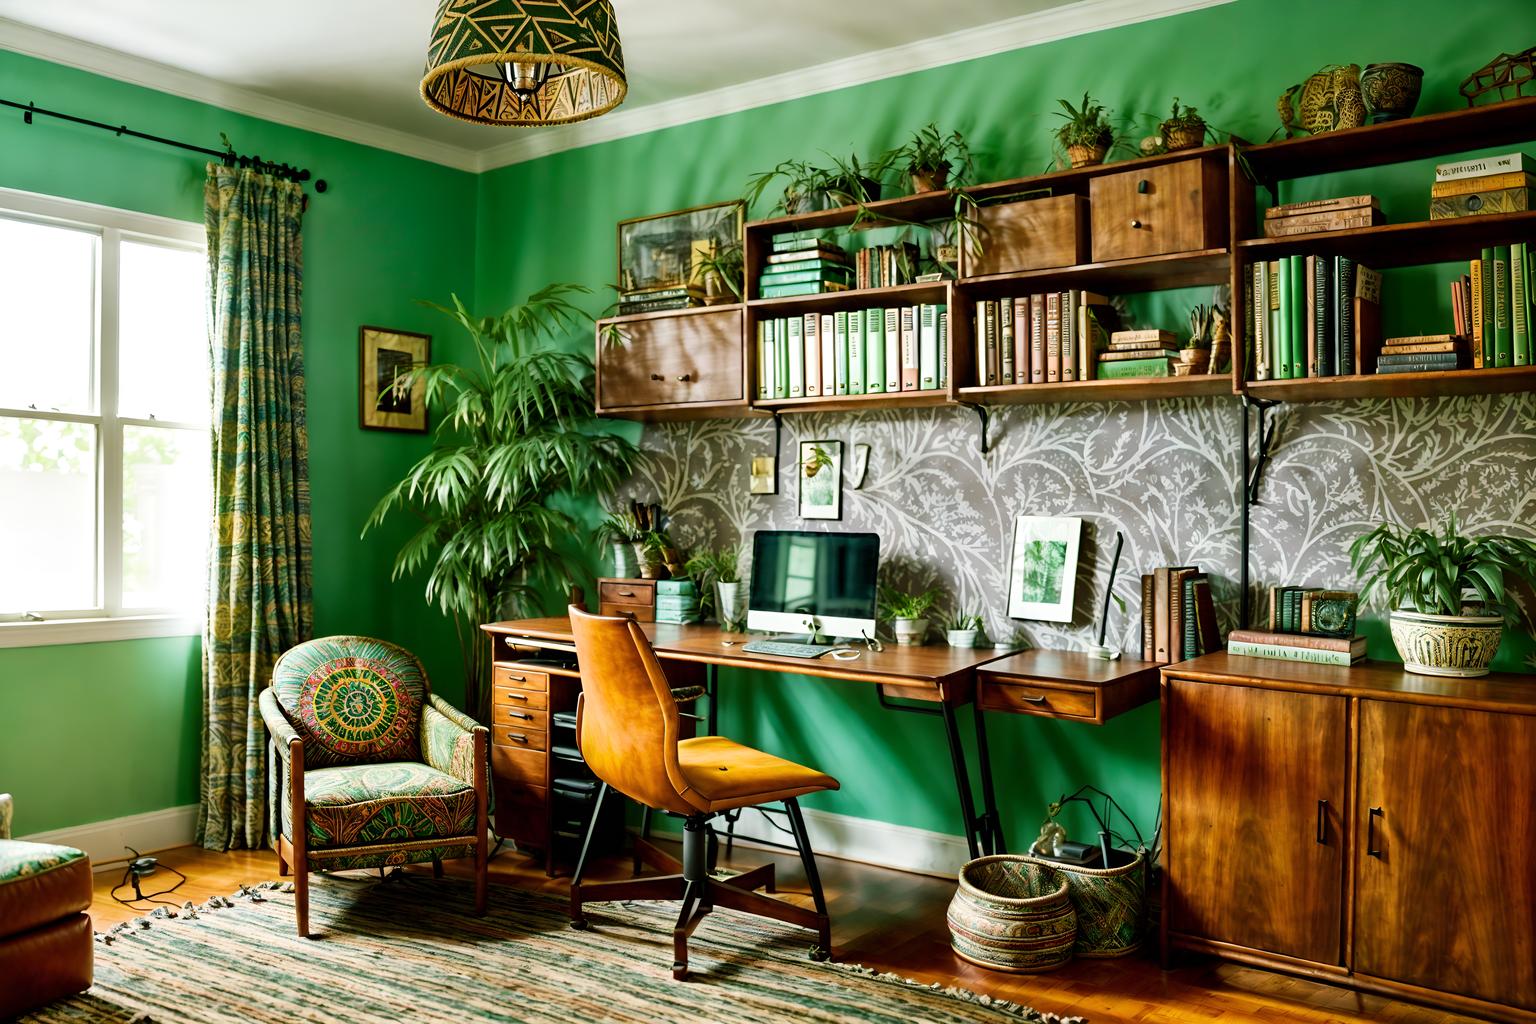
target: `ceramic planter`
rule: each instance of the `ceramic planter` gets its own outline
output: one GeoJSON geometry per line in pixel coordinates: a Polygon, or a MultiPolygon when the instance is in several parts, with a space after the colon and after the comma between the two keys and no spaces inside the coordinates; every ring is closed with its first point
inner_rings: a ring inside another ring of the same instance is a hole
{"type": "Polygon", "coordinates": [[[959,630],[952,629],[946,631],[946,640],[950,646],[960,648],[972,648],[976,646],[979,634],[978,630],[973,629],[959,630]]]}
{"type": "Polygon", "coordinates": [[[946,163],[935,168],[910,168],[910,173],[912,192],[916,194],[943,190],[947,187],[950,164],[946,163]]]}
{"type": "Polygon", "coordinates": [[[926,618],[913,619],[909,618],[897,618],[892,621],[892,626],[896,641],[900,645],[916,646],[921,645],[925,642],[929,624],[926,618]]]}
{"type": "Polygon", "coordinates": [[[1394,610],[1390,615],[1390,628],[1394,644],[1408,672],[1451,677],[1476,677],[1488,674],[1490,664],[1498,650],[1502,638],[1503,620],[1499,616],[1443,615],[1394,610]]]}
{"type": "Polygon", "coordinates": [[[1360,85],[1364,103],[1373,123],[1411,117],[1419,99],[1424,71],[1415,65],[1398,62],[1368,64],[1360,77],[1360,85]]]}
{"type": "Polygon", "coordinates": [[[1109,147],[1102,145],[1067,145],[1066,150],[1071,168],[1077,168],[1100,164],[1104,162],[1109,147]]]}
{"type": "Polygon", "coordinates": [[[862,202],[872,202],[880,199],[882,191],[881,183],[871,178],[861,176],[855,180],[842,180],[831,186],[826,192],[829,206],[834,207],[853,205],[862,202]],[[862,196],[858,193],[862,191],[862,196]]]}
{"type": "Polygon", "coordinates": [[[725,582],[717,581],[715,585],[717,602],[717,616],[721,625],[730,628],[740,628],[744,621],[743,606],[744,592],[740,581],[725,582]]]}

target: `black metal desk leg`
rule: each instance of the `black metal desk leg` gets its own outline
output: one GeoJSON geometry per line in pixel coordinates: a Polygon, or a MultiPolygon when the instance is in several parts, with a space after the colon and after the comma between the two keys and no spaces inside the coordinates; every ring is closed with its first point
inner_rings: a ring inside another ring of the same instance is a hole
{"type": "Polygon", "coordinates": [[[982,856],[977,835],[982,826],[976,816],[973,797],[964,750],[962,746],[953,706],[947,703],[941,703],[941,713],[945,726],[962,813],[966,828],[966,836],[971,860],[982,856]]]}
{"type": "Polygon", "coordinates": [[[719,735],[718,728],[718,709],[719,701],[718,668],[713,664],[705,664],[705,688],[708,699],[708,708],[706,716],[706,722],[707,734],[712,736],[719,735]]]}
{"type": "Polygon", "coordinates": [[[985,723],[985,715],[979,705],[972,705],[975,718],[977,749],[982,789],[983,808],[981,845],[988,855],[1007,853],[997,805],[985,723]]]}

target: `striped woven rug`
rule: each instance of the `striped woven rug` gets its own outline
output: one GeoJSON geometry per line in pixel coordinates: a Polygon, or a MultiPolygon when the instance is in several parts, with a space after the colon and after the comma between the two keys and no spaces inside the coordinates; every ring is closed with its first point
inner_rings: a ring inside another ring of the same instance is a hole
{"type": "Polygon", "coordinates": [[[96,946],[95,984],[90,991],[22,1018],[29,1024],[65,1022],[314,1022],[463,1024],[468,1021],[764,1024],[858,1021],[891,1024],[1057,1021],[1056,1016],[957,990],[942,990],[855,968],[809,961],[810,933],[719,909],[704,920],[690,945],[690,980],[681,984],[670,979],[672,910],[661,904],[596,904],[588,911],[593,927],[585,932],[569,929],[565,903],[550,896],[492,885],[489,914],[479,919],[470,916],[471,891],[464,882],[409,873],[391,877],[317,876],[311,884],[311,922],[318,939],[297,938],[292,897],[274,885],[199,906],[195,917],[144,919],[96,946]]]}

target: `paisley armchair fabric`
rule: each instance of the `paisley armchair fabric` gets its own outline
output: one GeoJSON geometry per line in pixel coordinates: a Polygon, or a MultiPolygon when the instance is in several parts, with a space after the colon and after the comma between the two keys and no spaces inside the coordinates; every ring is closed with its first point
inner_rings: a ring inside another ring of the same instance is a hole
{"type": "Polygon", "coordinates": [[[273,667],[273,691],[287,718],[304,733],[307,763],[313,766],[420,759],[420,720],[428,689],[425,671],[415,656],[391,643],[357,636],[335,636],[308,641],[286,652],[273,667]]]}

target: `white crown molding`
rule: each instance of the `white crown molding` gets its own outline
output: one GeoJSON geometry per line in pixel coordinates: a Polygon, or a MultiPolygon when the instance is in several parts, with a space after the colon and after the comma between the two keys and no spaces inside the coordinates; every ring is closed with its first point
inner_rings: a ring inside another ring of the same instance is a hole
{"type": "MultiPolygon", "coordinates": [[[[0,18],[0,48],[221,108],[225,110],[475,173],[483,164],[483,154],[471,149],[447,144],[386,127],[288,102],[200,75],[51,32],[0,18]]],[[[207,144],[215,148],[216,139],[207,144]]]]}
{"type": "Polygon", "coordinates": [[[478,170],[482,172],[562,152],[768,105],[1072,37],[1226,4],[1234,0],[1082,0],[1076,3],[894,47],[647,106],[620,110],[599,118],[565,127],[525,129],[513,140],[480,152],[478,170]]]}
{"type": "Polygon", "coordinates": [[[146,854],[193,844],[199,805],[191,804],[17,837],[25,841],[67,846],[82,850],[91,858],[93,872],[113,869],[122,865],[130,856],[125,848],[131,848],[146,854]]]}

